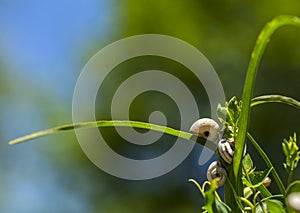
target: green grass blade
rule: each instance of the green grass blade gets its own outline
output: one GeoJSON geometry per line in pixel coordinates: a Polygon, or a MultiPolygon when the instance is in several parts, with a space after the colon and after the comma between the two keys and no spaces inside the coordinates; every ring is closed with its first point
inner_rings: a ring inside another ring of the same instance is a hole
{"type": "Polygon", "coordinates": [[[276,182],[279,189],[282,194],[285,195],[285,188],[278,174],[273,166],[273,165],[265,152],[264,152],[256,141],[248,131],[247,135],[249,139],[254,146],[265,162],[269,169],[272,168],[271,173],[272,174],[275,181],[276,182]]]}
{"type": "Polygon", "coordinates": [[[233,169],[229,176],[234,179],[233,183],[239,197],[243,195],[243,188],[241,180],[241,166],[240,168],[243,153],[249,120],[250,110],[251,97],[253,92],[257,69],[266,46],[268,43],[273,33],[279,28],[283,26],[290,25],[294,25],[300,27],[300,19],[296,17],[290,16],[278,16],[265,25],[265,26],[258,37],[254,48],[252,52],[250,61],[248,66],[242,97],[242,107],[239,124],[239,129],[236,141],[236,147],[235,154],[233,160],[233,169]]]}
{"type": "Polygon", "coordinates": [[[251,100],[251,107],[257,106],[261,104],[270,103],[280,103],[289,105],[298,109],[300,109],[300,102],[290,97],[288,97],[280,95],[264,95],[262,96],[256,97],[251,100]]]}
{"type": "Polygon", "coordinates": [[[63,132],[76,129],[87,128],[111,127],[131,127],[144,129],[151,130],[164,133],[185,139],[186,140],[192,140],[213,150],[217,149],[216,148],[216,144],[214,143],[198,137],[191,133],[174,129],[169,127],[154,124],[143,122],[136,121],[114,120],[99,120],[101,121],[90,122],[86,122],[71,124],[64,125],[44,130],[33,133],[13,140],[8,143],[12,145],[20,143],[41,137],[49,135],[63,132]]]}

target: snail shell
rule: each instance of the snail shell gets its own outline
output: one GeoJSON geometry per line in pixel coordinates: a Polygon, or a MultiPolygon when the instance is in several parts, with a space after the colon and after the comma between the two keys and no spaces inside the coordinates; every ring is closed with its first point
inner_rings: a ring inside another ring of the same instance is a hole
{"type": "Polygon", "coordinates": [[[271,182],[271,178],[267,177],[266,177],[263,182],[263,185],[266,187],[270,186],[271,182]]]}
{"type": "Polygon", "coordinates": [[[195,122],[194,122],[189,131],[192,133],[209,140],[213,142],[219,139],[219,133],[220,129],[218,124],[213,120],[208,118],[204,118],[200,119],[195,122]]]}
{"type": "Polygon", "coordinates": [[[227,140],[227,139],[223,138],[225,139],[221,139],[218,145],[218,149],[219,153],[222,158],[226,163],[231,164],[233,159],[234,151],[234,150],[231,146],[231,145],[227,140]]]}
{"type": "Polygon", "coordinates": [[[217,180],[217,184],[220,186],[224,185],[226,181],[227,173],[225,169],[221,167],[221,166],[220,162],[216,161],[212,162],[207,171],[207,178],[209,181],[213,181],[212,180],[217,178],[220,180],[217,180]]]}
{"type": "MultiPolygon", "coordinates": [[[[232,163],[234,152],[234,143],[230,142],[225,138],[222,138],[219,143],[218,146],[218,151],[223,160],[227,163],[230,164],[232,163]]],[[[246,153],[246,145],[244,150],[243,157],[246,153]]]]}

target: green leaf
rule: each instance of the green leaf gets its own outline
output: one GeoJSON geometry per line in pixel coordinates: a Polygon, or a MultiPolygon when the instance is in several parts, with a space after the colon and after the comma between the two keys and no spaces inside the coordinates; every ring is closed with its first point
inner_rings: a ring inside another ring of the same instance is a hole
{"type": "Polygon", "coordinates": [[[247,180],[248,187],[256,188],[261,185],[262,185],[264,180],[266,179],[273,168],[263,171],[257,171],[249,174],[250,179],[251,183],[250,184],[247,180]]]}
{"type": "Polygon", "coordinates": [[[247,135],[250,141],[254,146],[261,156],[265,162],[269,169],[272,168],[271,172],[274,178],[275,182],[276,182],[279,189],[282,194],[285,195],[285,188],[277,172],[273,166],[273,165],[267,155],[262,149],[256,141],[249,132],[247,135]]]}
{"type": "Polygon", "coordinates": [[[256,188],[257,187],[262,184],[263,184],[263,182],[268,176],[271,171],[272,167],[271,169],[263,171],[257,171],[250,174],[249,173],[250,180],[251,178],[252,187],[256,188]]]}
{"type": "Polygon", "coordinates": [[[252,189],[249,187],[245,187],[243,191],[244,195],[244,198],[248,199],[253,193],[252,189]]]}
{"type": "Polygon", "coordinates": [[[289,105],[298,109],[300,109],[300,102],[295,99],[294,99],[290,97],[279,95],[266,95],[262,96],[256,97],[251,100],[251,107],[257,106],[261,104],[272,103],[280,103],[289,105]]]}
{"type": "Polygon", "coordinates": [[[219,103],[218,105],[217,108],[217,114],[219,121],[223,124],[227,123],[226,122],[226,120],[227,112],[226,107],[222,107],[219,103]]]}
{"type": "Polygon", "coordinates": [[[54,134],[68,131],[76,129],[90,128],[119,127],[131,127],[144,129],[151,130],[164,133],[178,137],[188,140],[193,140],[215,151],[215,143],[209,141],[198,137],[189,132],[182,131],[178,130],[168,127],[149,123],[137,121],[115,120],[99,120],[101,121],[90,122],[86,122],[76,123],[59,126],[52,128],[44,130],[39,131],[13,140],[8,143],[12,145],[20,143],[37,138],[54,134]]]}
{"type": "Polygon", "coordinates": [[[208,212],[209,213],[227,213],[231,212],[230,208],[223,202],[222,201],[217,199],[215,195],[216,192],[215,192],[218,187],[217,182],[215,179],[211,182],[210,188],[205,192],[205,197],[206,203],[202,208],[208,212]]]}
{"type": "Polygon", "coordinates": [[[243,165],[247,173],[249,173],[253,168],[253,162],[249,154],[246,154],[243,159],[243,165]]]}
{"type": "Polygon", "coordinates": [[[283,203],[278,200],[269,199],[264,202],[266,202],[268,211],[272,213],[272,212],[276,213],[274,212],[279,213],[284,213],[286,212],[284,208],[283,203]]]}
{"type": "Polygon", "coordinates": [[[257,188],[263,196],[263,197],[267,198],[272,197],[272,195],[266,187],[262,184],[263,185],[259,185],[257,188]]]}
{"type": "Polygon", "coordinates": [[[228,116],[230,119],[230,124],[231,126],[235,126],[237,123],[239,119],[240,113],[240,106],[238,101],[235,96],[231,98],[228,103],[226,107],[228,112],[228,116]]]}
{"type": "MultiPolygon", "coordinates": [[[[256,213],[264,213],[267,211],[263,211],[259,203],[257,205],[256,203],[255,212],[256,213]]],[[[266,203],[264,202],[260,203],[264,206],[262,207],[266,209],[267,207],[266,208],[266,203]]]]}
{"type": "Polygon", "coordinates": [[[216,198],[215,197],[215,201],[213,205],[213,212],[216,213],[227,213],[231,212],[231,210],[224,202],[220,201],[216,198]]]}
{"type": "Polygon", "coordinates": [[[289,155],[287,142],[284,138],[284,142],[282,143],[282,147],[284,155],[287,156],[289,155]]]}
{"type": "Polygon", "coordinates": [[[224,137],[231,140],[235,140],[235,138],[237,134],[238,129],[237,125],[239,118],[241,107],[240,103],[234,95],[229,101],[225,103],[225,107],[223,107],[219,104],[217,108],[217,113],[219,121],[223,124],[224,127],[223,132],[223,137],[224,137]]]}
{"type": "Polygon", "coordinates": [[[266,211],[265,211],[263,211],[260,204],[258,203],[256,206],[255,212],[258,213],[265,213],[267,210],[267,212],[274,213],[286,213],[285,209],[282,202],[281,202],[278,200],[268,199],[264,201],[263,200],[262,204],[266,211]]]}
{"type": "Polygon", "coordinates": [[[286,193],[287,195],[293,192],[300,192],[300,180],[299,180],[292,182],[287,188],[287,193],[286,193]]]}
{"type": "MultiPolygon", "coordinates": [[[[253,163],[251,158],[249,154],[246,154],[243,159],[243,177],[242,175],[243,184],[247,186],[243,189],[245,198],[248,198],[254,192],[251,190],[251,186],[253,189],[253,183],[251,179],[251,174],[252,176],[257,174],[258,173],[253,171],[255,171],[255,168],[253,168],[253,163]]],[[[257,186],[256,185],[256,190],[260,191],[260,192],[265,198],[269,197],[273,196],[272,195],[266,187],[262,184],[261,184],[257,186]]],[[[266,179],[263,179],[263,183],[264,181],[266,179]]]]}

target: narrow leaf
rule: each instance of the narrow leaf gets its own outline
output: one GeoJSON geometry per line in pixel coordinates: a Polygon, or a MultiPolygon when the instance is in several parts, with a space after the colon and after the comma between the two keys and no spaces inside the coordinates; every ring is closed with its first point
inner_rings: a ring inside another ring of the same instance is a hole
{"type": "Polygon", "coordinates": [[[59,126],[52,128],[44,130],[39,131],[13,140],[8,143],[12,145],[20,143],[41,137],[50,135],[67,131],[77,129],[87,128],[112,127],[131,127],[144,129],[156,131],[182,138],[186,140],[192,140],[211,149],[215,152],[216,144],[207,140],[200,138],[193,134],[188,132],[182,131],[168,127],[149,123],[137,121],[115,120],[99,120],[101,121],[90,122],[86,122],[70,124],[59,126]]]}
{"type": "MultiPolygon", "coordinates": [[[[273,167],[273,165],[267,155],[258,144],[255,139],[254,139],[250,133],[247,134],[247,135],[249,139],[252,143],[261,156],[265,162],[269,169],[273,167]]],[[[273,175],[275,182],[276,182],[279,189],[282,194],[285,195],[285,188],[278,174],[275,169],[274,167],[271,171],[272,176],[273,175]]]]}
{"type": "MultiPolygon", "coordinates": [[[[273,212],[280,213],[286,213],[286,212],[283,206],[282,202],[278,201],[279,200],[268,199],[263,202],[263,206],[268,210],[266,211],[273,213],[273,212]]],[[[255,212],[258,213],[264,213],[264,211],[262,210],[260,205],[258,204],[257,204],[255,212]]]]}
{"type": "Polygon", "coordinates": [[[250,186],[248,187],[256,188],[261,185],[262,185],[264,180],[266,179],[273,168],[270,168],[270,169],[263,171],[259,171],[251,173],[249,175],[251,182],[252,186],[250,186]]]}
{"type": "Polygon", "coordinates": [[[247,173],[253,169],[253,162],[249,154],[246,154],[243,159],[243,165],[247,173]]]}
{"type": "Polygon", "coordinates": [[[300,109],[300,102],[290,97],[279,95],[266,95],[262,96],[256,97],[251,100],[251,107],[257,106],[262,104],[271,103],[280,103],[289,105],[298,109],[300,109]]]}
{"type": "Polygon", "coordinates": [[[293,192],[300,192],[300,180],[298,180],[293,182],[288,186],[287,191],[287,195],[293,192]]]}

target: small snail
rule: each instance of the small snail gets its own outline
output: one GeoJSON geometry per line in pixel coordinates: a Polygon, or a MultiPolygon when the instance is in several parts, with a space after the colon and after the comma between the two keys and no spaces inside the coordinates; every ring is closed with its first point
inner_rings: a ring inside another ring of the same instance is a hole
{"type": "MultiPolygon", "coordinates": [[[[234,152],[234,144],[233,142],[229,142],[226,138],[222,138],[219,143],[218,146],[218,151],[223,160],[227,163],[230,164],[232,163],[234,152]]],[[[247,154],[246,153],[246,147],[245,147],[243,155],[247,154]]]]}
{"type": "Polygon", "coordinates": [[[212,180],[217,178],[220,180],[217,180],[217,184],[220,186],[224,185],[226,181],[227,173],[225,169],[221,167],[221,166],[220,162],[216,161],[212,162],[207,171],[207,178],[209,181],[213,181],[212,180]]]}
{"type": "Polygon", "coordinates": [[[207,118],[203,118],[198,120],[195,122],[194,122],[189,131],[192,133],[209,140],[213,142],[219,139],[219,130],[220,130],[219,126],[214,120],[207,118]]]}
{"type": "Polygon", "coordinates": [[[271,178],[267,177],[266,177],[263,182],[263,185],[266,187],[270,186],[271,182],[271,178]]]}
{"type": "MultiPolygon", "coordinates": [[[[220,128],[218,124],[214,120],[207,118],[202,118],[193,123],[189,131],[194,134],[209,140],[213,142],[220,139],[220,128]]],[[[223,160],[227,163],[230,164],[232,163],[235,147],[235,146],[233,138],[223,138],[219,141],[218,146],[218,151],[223,160]]],[[[244,156],[246,153],[246,146],[244,150],[244,156]]],[[[228,127],[229,129],[232,127],[228,127]]]]}
{"type": "Polygon", "coordinates": [[[226,163],[231,164],[232,162],[233,157],[234,153],[234,149],[231,144],[227,141],[227,139],[223,138],[225,139],[221,139],[218,145],[218,149],[219,153],[222,158],[226,163]]]}

